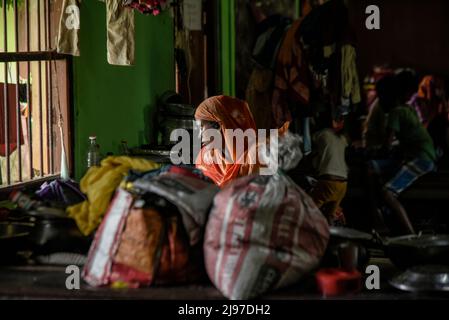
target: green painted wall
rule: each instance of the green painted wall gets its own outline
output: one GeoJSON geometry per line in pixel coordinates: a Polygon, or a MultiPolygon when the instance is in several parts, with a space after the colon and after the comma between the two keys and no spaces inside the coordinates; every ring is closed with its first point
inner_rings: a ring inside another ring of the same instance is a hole
{"type": "Polygon", "coordinates": [[[220,23],[220,58],[220,79],[221,91],[226,95],[235,96],[236,89],[235,82],[235,68],[236,64],[235,43],[236,38],[235,33],[236,28],[235,23],[235,0],[225,0],[220,2],[219,11],[220,23]]]}
{"type": "Polygon", "coordinates": [[[151,121],[156,104],[157,97],[165,91],[175,88],[173,22],[168,11],[157,17],[151,16],[145,16],[137,12],[135,16],[136,30],[136,57],[135,65],[131,67],[109,65],[107,61],[106,40],[106,20],[105,5],[98,1],[83,1],[81,16],[80,44],[81,56],[74,58],[73,74],[74,106],[74,132],[75,178],[80,179],[85,172],[85,161],[89,135],[96,134],[103,154],[109,152],[118,153],[121,140],[125,139],[131,147],[144,143],[148,143],[151,135],[151,121]]]}

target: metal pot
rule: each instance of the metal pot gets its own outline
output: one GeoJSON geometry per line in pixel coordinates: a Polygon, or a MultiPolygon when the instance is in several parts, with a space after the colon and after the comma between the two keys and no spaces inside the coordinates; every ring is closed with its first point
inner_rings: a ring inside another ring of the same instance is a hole
{"type": "Polygon", "coordinates": [[[345,267],[348,263],[347,258],[345,258],[343,252],[350,248],[352,252],[356,252],[355,260],[351,263],[358,269],[362,271],[370,259],[370,255],[367,246],[373,243],[373,236],[367,233],[354,229],[342,227],[338,227],[330,226],[330,239],[327,251],[323,260],[323,264],[329,267],[345,267]]]}
{"type": "Polygon", "coordinates": [[[417,235],[410,235],[398,237],[382,239],[379,235],[377,237],[383,246],[386,254],[395,265],[400,268],[406,268],[418,265],[429,265],[433,264],[440,265],[449,265],[449,235],[428,235],[419,234],[417,235]]]}
{"type": "Polygon", "coordinates": [[[161,106],[161,112],[165,115],[178,117],[179,116],[192,117],[193,119],[196,110],[194,106],[192,105],[183,104],[177,103],[168,103],[161,106]]]}
{"type": "Polygon", "coordinates": [[[167,145],[173,145],[177,143],[176,141],[171,141],[170,136],[173,131],[177,129],[184,129],[189,132],[191,141],[192,141],[193,136],[194,122],[194,118],[172,117],[168,117],[163,120],[161,124],[162,140],[162,144],[167,145]]]}
{"type": "Polygon", "coordinates": [[[0,261],[2,262],[7,261],[16,256],[17,252],[22,251],[28,250],[30,247],[29,237],[31,233],[34,226],[32,223],[14,222],[0,222],[0,261]]]}
{"type": "Polygon", "coordinates": [[[90,243],[90,238],[83,236],[76,225],[75,221],[70,218],[57,218],[55,219],[36,219],[34,227],[30,235],[30,240],[33,244],[33,252],[36,254],[48,254],[58,252],[68,252],[85,254],[88,251],[90,243]]]}
{"type": "Polygon", "coordinates": [[[70,252],[83,254],[87,252],[90,245],[91,239],[82,235],[73,219],[67,216],[64,210],[52,208],[40,207],[36,210],[26,211],[22,212],[20,217],[21,221],[27,221],[28,225],[32,226],[29,231],[28,240],[30,247],[34,254],[48,254],[58,252],[70,252]]]}

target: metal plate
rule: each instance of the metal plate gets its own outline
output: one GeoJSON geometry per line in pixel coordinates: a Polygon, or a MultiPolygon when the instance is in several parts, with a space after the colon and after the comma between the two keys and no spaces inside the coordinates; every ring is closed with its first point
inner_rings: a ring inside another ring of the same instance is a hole
{"type": "Polygon", "coordinates": [[[336,237],[351,240],[358,240],[369,241],[373,239],[373,237],[371,234],[354,229],[342,227],[338,227],[332,226],[330,228],[330,235],[336,237]]]}
{"type": "Polygon", "coordinates": [[[390,282],[391,285],[399,290],[415,292],[449,292],[449,266],[429,265],[419,266],[413,267],[393,278],[390,282]]]}
{"type": "Polygon", "coordinates": [[[388,238],[385,242],[389,245],[414,247],[419,248],[442,247],[449,247],[449,235],[410,235],[408,236],[399,237],[393,238],[388,238]]]}

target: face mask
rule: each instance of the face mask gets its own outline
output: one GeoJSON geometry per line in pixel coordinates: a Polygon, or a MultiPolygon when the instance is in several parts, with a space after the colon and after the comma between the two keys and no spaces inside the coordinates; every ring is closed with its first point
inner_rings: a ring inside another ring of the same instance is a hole
{"type": "Polygon", "coordinates": [[[208,133],[207,130],[210,129],[220,130],[220,126],[218,123],[212,122],[206,122],[198,121],[196,122],[199,127],[199,133],[202,144],[202,146],[203,146],[211,142],[211,137],[206,133],[208,133]]]}

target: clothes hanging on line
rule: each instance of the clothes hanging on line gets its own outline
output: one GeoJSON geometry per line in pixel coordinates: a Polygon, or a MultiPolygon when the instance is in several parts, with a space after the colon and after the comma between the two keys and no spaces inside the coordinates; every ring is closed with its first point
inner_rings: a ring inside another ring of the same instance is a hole
{"type": "Polygon", "coordinates": [[[135,47],[134,37],[135,33],[134,11],[126,7],[120,5],[118,1],[114,0],[106,0],[107,30],[107,57],[109,64],[116,65],[134,65],[135,47]]]}
{"type": "Polygon", "coordinates": [[[80,12],[81,0],[64,0],[62,6],[61,15],[59,23],[59,29],[57,43],[57,53],[67,54],[75,56],[80,56],[79,41],[80,19],[80,12]]]}
{"type": "Polygon", "coordinates": [[[4,96],[4,91],[5,84],[0,82],[0,156],[5,158],[6,153],[7,142],[9,146],[9,154],[16,150],[18,146],[24,144],[24,141],[22,128],[20,128],[19,133],[19,138],[17,135],[18,130],[17,125],[17,113],[19,110],[19,115],[21,114],[20,109],[20,103],[19,106],[16,102],[16,90],[17,84],[7,84],[8,100],[7,106],[8,112],[8,117],[7,121],[8,125],[8,143],[6,140],[5,131],[5,120],[6,118],[4,104],[5,99],[4,96]]]}
{"type": "MultiPolygon", "coordinates": [[[[98,0],[105,3],[106,9],[107,49],[108,64],[128,66],[133,65],[135,60],[135,41],[134,37],[135,33],[134,10],[128,7],[123,6],[122,2],[115,0],[98,0]]],[[[80,56],[79,39],[79,34],[81,27],[81,20],[80,22],[82,0],[64,0],[61,13],[57,45],[57,52],[76,56],[80,56]]]]}

